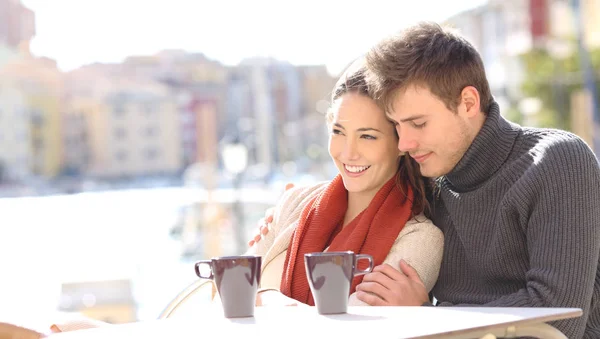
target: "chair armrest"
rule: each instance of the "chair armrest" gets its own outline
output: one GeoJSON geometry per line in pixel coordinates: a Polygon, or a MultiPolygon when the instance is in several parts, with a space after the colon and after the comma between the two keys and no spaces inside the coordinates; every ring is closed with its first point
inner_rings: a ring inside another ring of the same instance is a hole
{"type": "Polygon", "coordinates": [[[159,315],[158,319],[163,319],[168,318],[186,301],[193,295],[198,292],[209,286],[206,284],[210,284],[211,290],[211,301],[214,297],[216,292],[212,280],[204,279],[199,279],[191,284],[180,292],[176,297],[169,302],[169,303],[159,315]]]}

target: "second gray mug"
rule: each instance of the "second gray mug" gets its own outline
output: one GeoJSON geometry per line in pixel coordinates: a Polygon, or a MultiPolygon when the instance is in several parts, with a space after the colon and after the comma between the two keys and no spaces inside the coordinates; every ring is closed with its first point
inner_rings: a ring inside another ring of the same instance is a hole
{"type": "Polygon", "coordinates": [[[372,256],[365,254],[356,254],[351,251],[344,251],[342,252],[318,252],[305,254],[305,267],[308,281],[317,309],[320,314],[331,314],[346,313],[348,304],[349,293],[353,277],[371,272],[374,265],[372,256]],[[368,268],[364,270],[358,270],[358,260],[368,260],[369,264],[368,268]]]}

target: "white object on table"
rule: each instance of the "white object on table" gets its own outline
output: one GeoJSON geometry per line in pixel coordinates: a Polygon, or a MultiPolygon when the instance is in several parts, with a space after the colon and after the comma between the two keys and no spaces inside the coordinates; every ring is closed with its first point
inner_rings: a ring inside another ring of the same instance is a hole
{"type": "Polygon", "coordinates": [[[372,336],[383,338],[476,338],[491,334],[491,338],[512,337],[519,335],[533,335],[548,339],[567,338],[545,322],[582,316],[581,308],[493,308],[469,307],[349,307],[347,314],[329,315],[319,315],[315,307],[292,306],[288,307],[267,306],[256,308],[254,317],[225,319],[219,305],[211,305],[194,315],[173,319],[167,319],[112,326],[96,329],[58,334],[51,337],[58,339],[78,338],[83,339],[106,338],[116,339],[125,338],[199,338],[205,335],[214,335],[219,338],[237,337],[266,339],[271,338],[319,338],[332,335],[342,338],[364,338],[372,336]]]}

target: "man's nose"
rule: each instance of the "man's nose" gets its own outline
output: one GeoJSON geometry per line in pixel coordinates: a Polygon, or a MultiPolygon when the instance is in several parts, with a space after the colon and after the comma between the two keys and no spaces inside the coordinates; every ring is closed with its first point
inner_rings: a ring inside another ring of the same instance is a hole
{"type": "Polygon", "coordinates": [[[414,150],[418,148],[418,143],[415,138],[411,136],[410,132],[407,132],[405,129],[401,134],[399,130],[399,134],[398,149],[402,152],[409,152],[414,150]]]}

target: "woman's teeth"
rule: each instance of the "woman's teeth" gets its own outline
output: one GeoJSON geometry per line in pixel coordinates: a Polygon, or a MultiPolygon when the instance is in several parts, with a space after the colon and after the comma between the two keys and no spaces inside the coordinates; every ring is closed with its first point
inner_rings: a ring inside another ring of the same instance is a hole
{"type": "Polygon", "coordinates": [[[346,170],[353,173],[358,173],[363,171],[369,168],[371,166],[354,166],[344,165],[346,170]]]}

